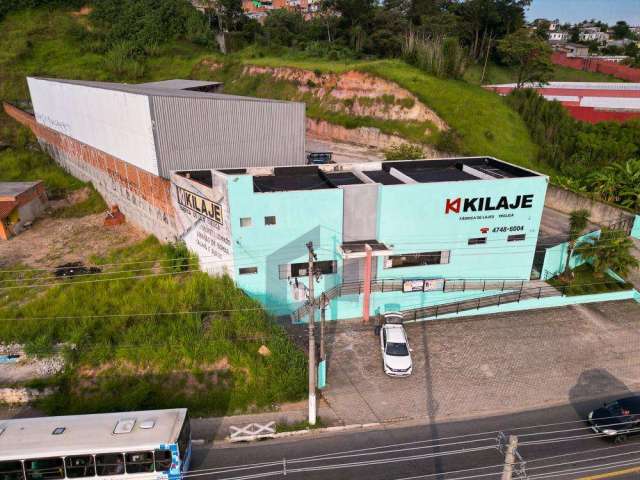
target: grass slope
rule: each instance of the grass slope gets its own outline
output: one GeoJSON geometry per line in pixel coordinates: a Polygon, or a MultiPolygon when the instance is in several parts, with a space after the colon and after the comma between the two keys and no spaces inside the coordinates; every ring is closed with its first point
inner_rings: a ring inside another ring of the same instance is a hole
{"type": "MultiPolygon", "coordinates": [[[[558,65],[554,65],[554,71],[550,81],[581,82],[622,82],[615,77],[597,72],[591,72],[572,69],[558,65]]],[[[513,83],[517,81],[517,75],[514,68],[498,65],[494,63],[489,63],[487,67],[487,71],[485,75],[484,84],[492,84],[513,83]]],[[[463,78],[468,82],[475,85],[480,85],[480,81],[482,76],[482,65],[474,65],[469,66],[463,78]]]]}
{"type": "Polygon", "coordinates": [[[530,168],[554,174],[549,168],[536,162],[537,148],[531,140],[525,125],[521,118],[498,96],[479,87],[463,81],[444,80],[427,74],[399,60],[356,61],[348,63],[296,57],[241,57],[241,61],[247,64],[274,67],[293,67],[314,71],[339,73],[351,70],[361,70],[397,83],[411,92],[436,113],[461,136],[461,153],[469,155],[489,155],[530,168]]]}
{"type": "MultiPolygon", "coordinates": [[[[152,236],[134,246],[118,250],[94,260],[110,274],[58,280],[44,277],[51,274],[26,272],[24,276],[37,284],[56,283],[49,289],[17,288],[0,297],[0,319],[17,318],[21,320],[0,320],[0,339],[25,343],[29,352],[42,355],[50,353],[52,344],[64,343],[75,347],[64,350],[68,364],[63,373],[46,382],[36,382],[38,386],[51,385],[58,388],[58,393],[42,402],[41,407],[54,414],[86,412],[114,411],[185,406],[201,414],[226,414],[248,410],[269,408],[272,404],[299,399],[306,390],[306,366],[304,354],[291,343],[282,329],[270,320],[260,306],[237,289],[228,277],[214,278],[202,272],[179,273],[196,267],[194,261],[184,260],[186,249],[159,244],[152,236]],[[164,315],[160,312],[192,312],[214,310],[222,312],[164,315]],[[272,354],[264,357],[257,352],[265,344],[272,354]],[[105,265],[131,262],[127,266],[109,267],[105,265]],[[83,318],[50,319],[58,316],[83,318]],[[146,312],[149,316],[130,316],[146,312]]],[[[0,279],[12,286],[17,274],[0,271],[0,279]]]]}
{"type": "MultiPolygon", "coordinates": [[[[18,101],[28,99],[27,76],[45,76],[67,78],[112,81],[139,82],[171,78],[188,78],[192,68],[204,55],[213,53],[201,47],[185,42],[174,42],[158,48],[156,54],[145,62],[143,76],[139,78],[111,72],[102,54],[92,51],[92,47],[77,38],[77,29],[86,23],[86,19],[75,15],[71,11],[58,8],[24,9],[10,14],[0,24],[0,101],[18,101]]],[[[50,193],[55,197],[81,187],[83,183],[66,174],[46,155],[25,146],[36,141],[25,129],[20,128],[16,122],[0,111],[0,142],[12,145],[12,149],[0,153],[0,180],[43,179],[50,193]]]]}

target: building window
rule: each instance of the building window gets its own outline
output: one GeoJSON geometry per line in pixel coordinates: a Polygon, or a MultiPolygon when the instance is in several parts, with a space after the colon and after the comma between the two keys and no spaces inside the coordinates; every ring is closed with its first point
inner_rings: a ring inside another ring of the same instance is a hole
{"type": "Polygon", "coordinates": [[[172,463],[172,455],[171,451],[167,450],[155,450],[154,454],[155,460],[155,470],[159,472],[169,471],[172,463]]]}
{"type": "Polygon", "coordinates": [[[264,218],[264,222],[266,226],[276,225],[276,217],[274,216],[265,216],[264,218]]]}
{"type": "Polygon", "coordinates": [[[251,227],[252,225],[252,218],[250,217],[243,217],[245,218],[240,218],[240,226],[243,227],[251,227]]]}
{"type": "Polygon", "coordinates": [[[122,453],[108,453],[104,454],[95,455],[95,462],[98,476],[103,476],[120,475],[125,473],[124,461],[122,453]]]}
{"type": "Polygon", "coordinates": [[[438,251],[436,252],[426,252],[388,256],[385,260],[385,268],[390,268],[411,267],[427,265],[448,264],[450,256],[450,251],[438,251]]]}
{"type": "Polygon", "coordinates": [[[485,244],[487,243],[487,238],[485,237],[479,237],[477,238],[472,238],[468,240],[468,245],[472,245],[485,244]]]}
{"type": "MultiPolygon", "coordinates": [[[[280,279],[283,279],[308,276],[308,262],[300,262],[302,263],[284,264],[279,266],[279,275],[280,279]]],[[[332,260],[326,261],[316,261],[315,266],[318,272],[323,275],[333,274],[337,273],[337,262],[332,260]]]]}
{"type": "Polygon", "coordinates": [[[258,268],[256,267],[242,267],[240,268],[239,269],[239,273],[240,275],[251,274],[257,274],[258,270],[258,268]]]}
{"type": "Polygon", "coordinates": [[[517,234],[513,235],[509,235],[507,238],[508,243],[509,242],[518,241],[524,241],[526,237],[526,235],[524,234],[517,234]]]}
{"type": "Polygon", "coordinates": [[[69,456],[65,458],[66,473],[68,478],[73,478],[92,477],[96,475],[95,466],[93,456],[89,455],[82,455],[80,456],[69,456]]]}

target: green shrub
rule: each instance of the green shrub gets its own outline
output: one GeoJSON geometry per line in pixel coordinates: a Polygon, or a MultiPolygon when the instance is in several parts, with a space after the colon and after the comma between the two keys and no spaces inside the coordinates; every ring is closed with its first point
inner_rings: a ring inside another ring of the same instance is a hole
{"type": "Polygon", "coordinates": [[[385,160],[405,160],[420,159],[424,158],[424,153],[422,148],[416,145],[408,144],[402,144],[398,145],[394,145],[389,149],[385,151],[385,160]]]}
{"type": "Polygon", "coordinates": [[[76,218],[88,215],[102,213],[106,213],[108,206],[98,191],[97,191],[90,182],[88,186],[89,193],[86,199],[74,204],[58,209],[53,212],[53,217],[58,218],[76,218]]]}

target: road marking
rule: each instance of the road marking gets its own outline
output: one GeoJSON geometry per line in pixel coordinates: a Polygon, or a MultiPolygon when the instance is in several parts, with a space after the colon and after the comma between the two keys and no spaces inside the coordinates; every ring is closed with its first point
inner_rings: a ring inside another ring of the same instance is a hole
{"type": "Polygon", "coordinates": [[[635,473],[640,472],[640,467],[633,467],[631,468],[614,471],[607,473],[590,476],[582,477],[577,480],[597,480],[611,478],[626,475],[631,473],[635,473]]]}

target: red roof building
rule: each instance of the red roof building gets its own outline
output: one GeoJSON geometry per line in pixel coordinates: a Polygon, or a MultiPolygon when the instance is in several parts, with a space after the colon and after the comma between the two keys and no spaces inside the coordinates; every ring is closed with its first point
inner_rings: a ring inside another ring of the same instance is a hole
{"type": "MultiPolygon", "coordinates": [[[[574,118],[592,123],[597,123],[603,121],[613,121],[622,122],[640,117],[640,83],[609,83],[587,82],[551,82],[547,84],[532,84],[527,87],[533,88],[541,95],[548,100],[555,100],[560,102],[574,118]]],[[[484,87],[505,96],[516,88],[516,84],[502,84],[500,85],[491,85],[484,87]]]]}
{"type": "Polygon", "coordinates": [[[42,181],[37,181],[33,182],[0,182],[0,240],[6,240],[19,233],[41,214],[46,207],[47,197],[44,185],[42,181]]]}

